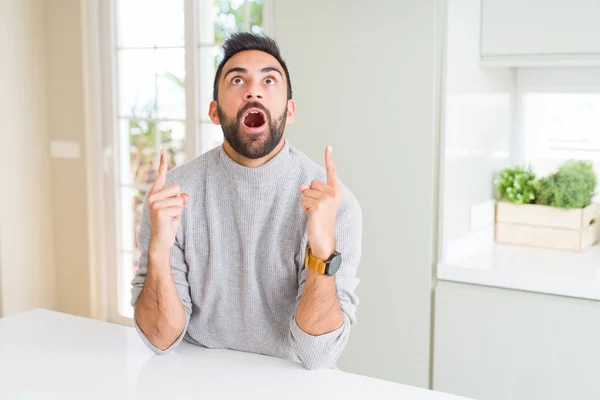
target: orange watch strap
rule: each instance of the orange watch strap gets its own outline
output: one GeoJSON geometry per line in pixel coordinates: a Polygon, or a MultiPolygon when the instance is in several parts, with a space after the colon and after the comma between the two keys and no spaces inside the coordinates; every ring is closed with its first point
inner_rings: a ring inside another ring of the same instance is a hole
{"type": "Polygon", "coordinates": [[[312,253],[310,246],[307,249],[306,253],[305,262],[305,268],[308,267],[314,271],[318,274],[323,275],[325,274],[326,264],[325,262],[315,257],[312,253]]]}

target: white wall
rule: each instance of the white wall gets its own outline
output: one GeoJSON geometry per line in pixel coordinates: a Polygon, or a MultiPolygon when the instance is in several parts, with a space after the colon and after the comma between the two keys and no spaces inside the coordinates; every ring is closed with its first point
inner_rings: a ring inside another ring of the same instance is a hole
{"type": "Polygon", "coordinates": [[[440,27],[435,0],[375,0],[364,2],[305,0],[301,2],[278,0],[275,4],[275,35],[288,62],[298,110],[293,124],[286,131],[292,144],[323,165],[326,144],[332,144],[340,176],[357,196],[364,213],[363,258],[358,273],[361,280],[359,288],[358,322],[339,364],[343,370],[424,387],[429,385],[430,316],[435,214],[436,146],[436,85],[440,77],[439,59],[440,47],[436,47],[436,28],[440,27]]]}
{"type": "Polygon", "coordinates": [[[0,65],[0,120],[2,124],[0,131],[0,174],[2,181],[0,192],[0,317],[36,307],[54,308],[55,303],[55,286],[52,244],[52,231],[47,118],[44,68],[45,62],[43,31],[43,0],[3,0],[0,4],[0,47],[2,54],[0,65]]]}
{"type": "Polygon", "coordinates": [[[440,282],[436,290],[435,345],[433,389],[481,400],[531,400],[535,399],[552,400],[595,400],[600,398],[600,386],[598,382],[598,363],[600,359],[600,302],[447,282],[440,282]]]}
{"type": "Polygon", "coordinates": [[[55,222],[53,232],[56,272],[57,296],[57,306],[60,311],[87,317],[91,315],[90,294],[90,273],[88,239],[88,216],[85,141],[85,121],[83,69],[83,51],[80,0],[53,0],[46,3],[44,9],[44,31],[46,43],[46,72],[48,105],[48,136],[50,140],[67,140],[79,144],[81,151],[81,159],[50,159],[50,178],[52,186],[52,214],[55,222]]]}
{"type": "Polygon", "coordinates": [[[466,235],[470,232],[470,221],[471,207],[492,199],[494,194],[493,179],[497,171],[511,163],[511,137],[513,130],[515,87],[515,72],[511,69],[484,69],[480,67],[479,37],[481,0],[448,0],[448,27],[446,57],[444,137],[443,194],[443,236],[446,241],[466,235]]]}

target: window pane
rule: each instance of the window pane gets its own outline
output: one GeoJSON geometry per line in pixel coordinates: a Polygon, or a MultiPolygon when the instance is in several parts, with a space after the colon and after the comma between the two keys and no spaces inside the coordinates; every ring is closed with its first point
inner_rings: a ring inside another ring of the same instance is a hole
{"type": "Polygon", "coordinates": [[[165,149],[167,153],[168,164],[169,170],[184,163],[186,159],[185,150],[185,126],[183,122],[173,121],[169,121],[167,122],[161,122],[158,124],[158,128],[161,139],[161,148],[165,149]]]}
{"type": "Polygon", "coordinates": [[[533,93],[524,95],[524,125],[527,133],[538,138],[538,143],[544,147],[540,149],[563,148],[591,148],[600,150],[600,94],[592,93],[533,93]]]}
{"type": "Polygon", "coordinates": [[[121,242],[120,246],[121,260],[119,271],[119,311],[121,315],[129,316],[130,308],[129,304],[130,292],[130,282],[138,268],[138,263],[140,255],[137,240],[137,235],[140,225],[142,213],[143,201],[148,189],[142,189],[121,187],[120,192],[120,222],[121,242]]]}
{"type": "Polygon", "coordinates": [[[214,0],[214,6],[213,10],[214,20],[214,41],[219,44],[223,42],[231,34],[239,31],[243,31],[244,11],[244,0],[214,0]]]}
{"type": "Polygon", "coordinates": [[[158,165],[158,160],[156,136],[156,122],[151,120],[134,120],[123,119],[121,122],[120,136],[121,134],[121,175],[121,184],[151,184],[155,177],[158,165]]]}
{"type": "Polygon", "coordinates": [[[184,4],[183,0],[117,0],[118,28],[118,45],[120,48],[166,46],[172,47],[176,46],[184,47],[184,4]]]}
{"type": "Polygon", "coordinates": [[[236,32],[244,31],[248,31],[259,34],[263,32],[263,0],[249,0],[247,6],[243,0],[199,0],[199,43],[203,45],[221,45],[227,37],[236,32]],[[246,15],[246,6],[248,15],[248,21],[245,21],[246,15]]]}
{"type": "Polygon", "coordinates": [[[186,105],[185,100],[185,49],[160,49],[156,51],[157,63],[157,114],[160,119],[185,119],[185,109],[186,105]]]}
{"type": "Polygon", "coordinates": [[[220,47],[216,46],[201,46],[199,49],[199,70],[198,83],[200,88],[199,101],[200,117],[207,117],[209,106],[213,96],[213,84],[218,60],[220,60],[219,56],[222,51],[220,47]]]}
{"type": "Polygon", "coordinates": [[[134,273],[137,269],[137,263],[139,259],[139,255],[140,253],[137,240],[137,235],[140,226],[144,199],[149,188],[147,189],[132,189],[132,200],[131,200],[133,215],[132,221],[133,223],[133,227],[132,231],[133,239],[132,246],[134,258],[134,273]]]}
{"type": "Polygon", "coordinates": [[[592,160],[597,166],[600,159],[600,94],[596,93],[528,93],[523,96],[522,118],[525,141],[525,152],[526,162],[532,164],[538,174],[542,176],[552,173],[565,161],[569,159],[592,160]]]}
{"type": "Polygon", "coordinates": [[[249,9],[250,18],[248,26],[250,32],[258,34],[262,34],[263,32],[262,26],[263,26],[263,0],[250,0],[249,3],[250,11],[249,9]]]}
{"type": "Polygon", "coordinates": [[[119,80],[118,84],[119,98],[119,107],[121,116],[129,116],[141,118],[151,118],[155,116],[156,100],[156,73],[155,50],[121,50],[119,53],[119,80]]]}
{"type": "Polygon", "coordinates": [[[156,23],[155,18],[156,12],[156,0],[117,0],[117,6],[118,24],[117,28],[118,34],[118,47],[150,47],[155,45],[155,39],[156,23]]]}
{"type": "Polygon", "coordinates": [[[120,228],[121,226],[120,235],[120,250],[123,251],[123,250],[131,252],[135,246],[135,239],[133,215],[133,189],[125,187],[120,187],[120,228]]]}
{"type": "Polygon", "coordinates": [[[184,0],[156,0],[155,26],[156,46],[167,46],[172,47],[177,46],[184,47],[184,43],[185,31],[184,0]]]}
{"type": "Polygon", "coordinates": [[[205,152],[219,146],[223,143],[223,135],[222,130],[220,125],[216,125],[211,122],[204,122],[204,121],[200,123],[199,130],[202,140],[202,151],[205,152]]]}
{"type": "Polygon", "coordinates": [[[132,317],[133,311],[129,305],[130,295],[130,283],[138,267],[139,251],[137,244],[137,235],[141,219],[144,196],[155,179],[158,163],[158,149],[164,148],[167,152],[170,169],[185,162],[185,123],[163,120],[185,120],[186,114],[185,87],[185,33],[184,0],[116,0],[117,14],[117,91],[119,120],[118,145],[118,192],[119,212],[117,216],[120,230],[117,246],[119,250],[118,288],[119,292],[118,311],[123,316],[132,317]]]}
{"type": "Polygon", "coordinates": [[[140,226],[144,197],[148,189],[140,189],[134,188],[120,187],[120,242],[119,250],[122,255],[119,271],[119,312],[126,317],[130,307],[129,304],[130,283],[138,267],[138,262],[140,254],[137,242],[137,234],[140,226]]]}
{"type": "Polygon", "coordinates": [[[142,189],[126,187],[120,187],[120,213],[121,237],[120,250],[134,253],[138,252],[137,238],[137,234],[140,225],[142,209],[144,197],[148,189],[142,189]]]}
{"type": "Polygon", "coordinates": [[[120,257],[119,280],[118,284],[119,290],[119,298],[118,300],[119,314],[125,317],[133,318],[133,309],[130,305],[130,301],[131,297],[130,293],[131,285],[131,281],[134,275],[132,267],[135,263],[133,254],[129,252],[122,252],[120,257]]]}
{"type": "Polygon", "coordinates": [[[198,13],[197,17],[198,23],[198,44],[210,45],[214,44],[215,30],[214,20],[217,10],[217,9],[214,5],[214,0],[198,0],[198,13]]]}

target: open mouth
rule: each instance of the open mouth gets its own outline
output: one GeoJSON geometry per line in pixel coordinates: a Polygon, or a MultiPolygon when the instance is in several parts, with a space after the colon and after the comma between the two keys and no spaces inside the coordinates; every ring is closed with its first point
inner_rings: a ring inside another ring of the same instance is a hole
{"type": "Polygon", "coordinates": [[[250,109],[245,115],[243,119],[243,123],[246,127],[251,128],[259,128],[266,124],[266,118],[263,112],[259,110],[255,109],[250,109]]]}

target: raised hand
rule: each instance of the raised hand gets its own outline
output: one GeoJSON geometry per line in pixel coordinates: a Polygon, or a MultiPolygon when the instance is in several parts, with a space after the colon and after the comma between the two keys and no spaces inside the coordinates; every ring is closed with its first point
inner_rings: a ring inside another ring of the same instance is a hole
{"type": "Polygon", "coordinates": [[[298,188],[302,194],[302,199],[301,203],[303,211],[308,214],[308,240],[311,247],[313,255],[321,260],[325,260],[331,256],[335,250],[335,245],[334,228],[339,206],[343,195],[342,191],[333,159],[331,146],[328,146],[325,153],[325,159],[327,174],[327,184],[317,180],[312,181],[310,186],[306,185],[302,185],[298,188]]]}
{"type": "Polygon", "coordinates": [[[151,222],[151,235],[150,246],[153,250],[164,251],[170,251],[175,241],[175,237],[180,228],[181,218],[184,205],[189,201],[189,196],[185,193],[181,193],[179,185],[175,184],[165,186],[167,170],[167,161],[165,152],[161,149],[160,156],[160,164],[158,170],[157,175],[148,195],[148,204],[151,222]]]}

